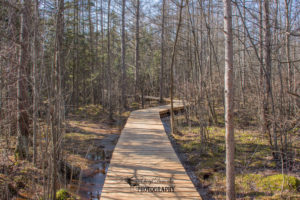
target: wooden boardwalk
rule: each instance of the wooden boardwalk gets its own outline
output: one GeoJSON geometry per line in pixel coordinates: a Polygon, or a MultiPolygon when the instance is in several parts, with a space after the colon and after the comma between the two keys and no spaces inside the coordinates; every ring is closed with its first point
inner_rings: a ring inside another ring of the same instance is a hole
{"type": "MultiPolygon", "coordinates": [[[[114,151],[107,174],[101,195],[101,199],[119,199],[129,200],[150,199],[201,199],[199,195],[173,149],[171,144],[165,132],[159,113],[167,110],[171,107],[169,105],[139,110],[132,112],[122,132],[114,151]]],[[[183,106],[175,102],[174,107],[179,108],[183,106]]]]}

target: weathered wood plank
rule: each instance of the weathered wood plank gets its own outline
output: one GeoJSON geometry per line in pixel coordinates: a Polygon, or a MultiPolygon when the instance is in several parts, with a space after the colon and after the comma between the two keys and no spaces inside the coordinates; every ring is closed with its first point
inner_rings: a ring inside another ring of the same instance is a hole
{"type": "MultiPolygon", "coordinates": [[[[128,119],[113,153],[111,161],[101,195],[101,199],[152,199],[201,199],[199,194],[195,188],[189,177],[186,173],[173,148],[164,130],[163,124],[160,119],[160,113],[167,113],[170,106],[166,105],[132,112],[128,119]]],[[[174,107],[178,110],[183,109],[182,104],[175,102],[174,107]]]]}

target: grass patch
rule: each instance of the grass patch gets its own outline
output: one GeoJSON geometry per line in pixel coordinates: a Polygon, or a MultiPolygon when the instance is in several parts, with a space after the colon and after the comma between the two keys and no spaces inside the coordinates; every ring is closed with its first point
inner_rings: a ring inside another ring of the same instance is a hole
{"type": "Polygon", "coordinates": [[[57,191],[56,194],[56,199],[59,200],[63,200],[72,199],[70,194],[67,190],[63,189],[61,189],[57,191]]]}
{"type": "Polygon", "coordinates": [[[190,152],[194,150],[198,150],[200,147],[199,142],[199,138],[195,138],[195,140],[189,141],[183,144],[182,147],[182,148],[185,150],[183,151],[190,152]]]}
{"type": "MultiPolygon", "coordinates": [[[[235,131],[235,135],[236,149],[235,153],[236,179],[236,190],[238,199],[300,199],[299,191],[300,180],[293,176],[281,175],[280,172],[272,158],[272,151],[269,144],[268,138],[253,128],[246,129],[236,126],[235,131]],[[283,176],[285,181],[282,190],[283,176]]],[[[180,146],[180,150],[186,153],[186,157],[189,164],[193,166],[195,174],[204,187],[208,188],[215,199],[225,199],[225,187],[226,183],[225,170],[225,128],[221,126],[217,125],[201,127],[199,122],[195,121],[187,123],[183,115],[176,117],[177,127],[178,133],[173,135],[176,142],[180,146]]],[[[190,119],[196,120],[191,117],[190,119]]]]}
{"type": "Polygon", "coordinates": [[[262,188],[265,190],[269,190],[273,192],[278,192],[282,190],[280,189],[291,191],[296,191],[297,189],[300,185],[300,180],[295,177],[291,176],[290,176],[279,174],[275,175],[269,176],[263,178],[258,184],[262,188]],[[283,189],[282,187],[283,185],[283,189]]]}
{"type": "Polygon", "coordinates": [[[236,186],[237,192],[241,194],[245,194],[245,196],[256,196],[258,197],[271,196],[276,199],[277,199],[279,193],[285,194],[296,195],[297,195],[297,189],[300,185],[300,181],[295,177],[286,175],[279,174],[267,176],[265,176],[258,174],[241,174],[236,177],[236,186]],[[284,178],[284,183],[283,180],[283,176],[284,178]]]}
{"type": "Polygon", "coordinates": [[[71,133],[66,133],[65,136],[65,138],[70,138],[83,141],[83,140],[92,139],[96,137],[96,135],[89,135],[84,133],[70,132],[71,133]]]}
{"type": "Polygon", "coordinates": [[[103,107],[99,104],[87,104],[89,105],[85,105],[78,108],[75,112],[76,115],[81,116],[86,116],[95,117],[99,116],[99,115],[103,109],[103,107]]]}

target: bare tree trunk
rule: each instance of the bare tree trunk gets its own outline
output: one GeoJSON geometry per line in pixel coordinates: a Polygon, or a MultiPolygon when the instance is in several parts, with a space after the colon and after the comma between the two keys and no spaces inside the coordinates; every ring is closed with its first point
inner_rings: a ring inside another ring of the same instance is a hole
{"type": "Polygon", "coordinates": [[[21,25],[20,37],[20,41],[21,47],[19,51],[19,64],[18,69],[17,92],[17,143],[15,153],[17,159],[24,159],[28,158],[29,138],[29,122],[27,109],[28,105],[27,86],[28,77],[27,77],[30,60],[29,51],[29,40],[30,20],[31,6],[30,1],[24,1],[22,5],[23,7],[21,14],[20,27],[21,25]]]}
{"type": "Polygon", "coordinates": [[[75,28],[76,26],[75,41],[75,49],[76,53],[75,66],[76,82],[75,80],[75,103],[77,108],[79,104],[79,27],[80,23],[79,8],[79,0],[74,0],[76,1],[75,6],[76,23],[75,28]]]}
{"type": "Polygon", "coordinates": [[[91,58],[90,62],[91,70],[90,74],[91,84],[91,95],[92,95],[91,99],[91,103],[93,104],[95,103],[95,99],[94,78],[93,76],[95,68],[95,62],[94,45],[94,32],[92,20],[91,11],[91,0],[88,0],[88,13],[89,25],[90,43],[90,48],[91,58]]]}
{"type": "Polygon", "coordinates": [[[137,98],[137,92],[139,88],[140,80],[139,74],[140,64],[139,47],[139,33],[140,9],[140,0],[136,0],[136,34],[135,32],[136,40],[135,54],[136,60],[136,69],[135,86],[135,98],[137,98]]]}
{"type": "MultiPolygon", "coordinates": [[[[181,0],[179,14],[179,18],[176,33],[176,35],[172,51],[171,69],[170,72],[170,92],[171,106],[170,115],[171,113],[171,118],[170,122],[171,126],[171,133],[174,134],[174,116],[173,99],[173,93],[174,87],[173,80],[174,66],[176,51],[176,47],[179,35],[180,28],[181,26],[182,14],[183,4],[183,0],[181,0]]],[[[187,0],[187,4],[188,2],[188,0],[187,0]]]]}
{"type": "MultiPolygon", "coordinates": [[[[260,91],[260,96],[261,100],[260,109],[261,129],[262,134],[265,134],[267,129],[267,127],[266,116],[264,107],[266,99],[264,89],[265,91],[264,80],[264,68],[263,63],[264,65],[263,56],[263,48],[264,50],[263,43],[263,9],[262,0],[259,0],[259,50],[260,68],[260,77],[259,81],[260,91]]],[[[271,144],[272,146],[272,142],[270,142],[271,144]]]]}
{"type": "Polygon", "coordinates": [[[36,164],[37,154],[37,113],[38,109],[37,100],[38,97],[37,92],[37,80],[38,72],[37,74],[38,51],[39,47],[38,46],[38,37],[37,39],[39,23],[38,17],[39,19],[38,7],[39,5],[38,0],[35,0],[35,7],[34,30],[34,34],[33,45],[34,43],[33,50],[33,95],[33,140],[33,163],[36,164]]]}
{"type": "Polygon", "coordinates": [[[108,4],[107,19],[107,58],[108,76],[108,85],[109,89],[108,93],[109,97],[109,119],[112,119],[112,97],[111,74],[111,63],[110,59],[111,55],[110,44],[110,8],[111,0],[108,0],[108,4]]]}
{"type": "MultiPolygon", "coordinates": [[[[103,67],[102,63],[98,58],[99,37],[99,13],[98,4],[99,4],[98,0],[96,0],[95,4],[96,20],[96,24],[95,47],[96,45],[95,52],[95,56],[94,54],[95,60],[95,66],[96,70],[99,70],[99,74],[95,77],[96,81],[95,92],[95,103],[103,105],[101,100],[102,96],[102,90],[103,86],[101,78],[101,76],[103,73],[103,67]]],[[[100,50],[100,55],[102,55],[101,52],[100,50]]],[[[101,5],[101,10],[102,8],[102,3],[101,5]]],[[[101,46],[101,50],[102,48],[104,46],[101,46]]],[[[102,10],[99,11],[102,12],[102,10]]],[[[101,14],[102,16],[102,13],[101,14]]]]}
{"type": "MultiPolygon", "coordinates": [[[[265,96],[266,94],[264,105],[264,111],[266,127],[270,138],[270,141],[272,141],[272,136],[273,135],[273,156],[276,161],[278,157],[278,152],[277,137],[275,121],[275,110],[273,97],[272,92],[271,75],[272,77],[271,66],[271,28],[270,21],[269,4],[269,0],[264,0],[264,40],[265,38],[264,49],[265,73],[265,96]],[[269,102],[271,102],[271,114],[270,111],[269,106],[269,102]],[[273,118],[271,119],[268,115],[272,114],[273,118]],[[271,134],[271,127],[273,133],[274,134],[271,134]]],[[[270,143],[271,145],[272,147],[272,143],[270,143]]]]}
{"type": "Polygon", "coordinates": [[[56,30],[54,62],[52,72],[52,95],[51,95],[53,99],[52,104],[52,108],[50,112],[52,120],[51,119],[52,141],[52,182],[52,199],[55,200],[56,198],[57,171],[58,157],[60,150],[60,145],[58,142],[61,135],[61,125],[62,121],[61,118],[62,106],[61,108],[62,102],[61,77],[63,65],[63,46],[64,18],[64,0],[58,0],[58,11],[56,21],[56,30]]]}
{"type": "MultiPolygon", "coordinates": [[[[100,20],[101,28],[101,43],[102,47],[101,50],[101,54],[104,54],[105,53],[104,48],[105,43],[104,42],[104,22],[103,15],[104,17],[103,6],[103,0],[101,0],[100,11],[101,9],[101,16],[100,20]]],[[[102,93],[101,97],[102,95],[102,104],[106,103],[105,102],[105,96],[104,91],[105,79],[106,75],[105,77],[106,72],[104,56],[103,55],[101,59],[102,71],[103,69],[102,78],[102,93]]],[[[104,110],[104,105],[103,108],[104,110]]]]}
{"type": "MultiPolygon", "coordinates": [[[[199,72],[200,73],[196,73],[199,77],[199,87],[200,97],[202,97],[202,84],[203,80],[202,67],[202,52],[199,52],[199,47],[198,38],[196,32],[195,24],[193,22],[191,14],[189,8],[190,10],[190,6],[188,5],[187,4],[188,8],[188,12],[190,24],[192,29],[193,41],[194,46],[195,50],[195,60],[196,58],[195,64],[196,66],[196,62],[198,64],[199,72]]],[[[201,0],[200,5],[201,14],[203,13],[202,6],[202,2],[201,0]]],[[[200,28],[202,32],[202,21],[201,19],[201,23],[200,28]]],[[[202,45],[202,39],[200,36],[200,41],[202,45]]]]}
{"type": "Polygon", "coordinates": [[[163,0],[162,13],[162,27],[161,34],[161,60],[160,77],[160,102],[164,101],[163,100],[163,79],[164,73],[165,57],[165,46],[164,48],[165,43],[164,39],[165,19],[165,6],[166,0],[163,0]]]}
{"type": "MultiPolygon", "coordinates": [[[[285,4],[285,8],[286,24],[286,32],[285,36],[286,42],[285,46],[286,48],[286,52],[288,71],[288,91],[290,92],[294,92],[293,85],[293,72],[291,63],[290,48],[290,15],[289,8],[291,0],[284,0],[285,4]]],[[[292,113],[293,107],[294,106],[293,99],[291,96],[289,99],[289,112],[292,113]]]]}
{"type": "Polygon", "coordinates": [[[123,108],[126,108],[127,107],[126,96],[125,97],[126,93],[126,70],[125,57],[126,53],[125,38],[125,12],[126,0],[122,0],[122,35],[122,43],[121,47],[122,59],[122,81],[121,79],[122,84],[121,89],[122,89],[121,94],[121,103],[123,108]]]}
{"type": "MultiPolygon", "coordinates": [[[[268,101],[271,88],[271,45],[271,35],[270,31],[269,12],[269,0],[264,0],[264,41],[265,39],[264,48],[264,58],[266,71],[265,72],[266,90],[267,96],[268,94],[267,101],[268,101]]],[[[267,108],[267,105],[266,106],[267,108]]]]}
{"type": "MultiPolygon", "coordinates": [[[[244,30],[243,38],[243,42],[245,46],[244,45],[243,54],[243,60],[242,77],[242,84],[243,82],[242,87],[243,85],[242,90],[242,95],[243,103],[243,107],[245,107],[245,101],[246,99],[245,94],[246,82],[245,71],[247,66],[246,65],[246,36],[247,38],[246,33],[246,29],[244,25],[243,32],[244,30]]],[[[244,22],[246,18],[246,0],[243,0],[244,5],[243,10],[243,12],[244,22]]]]}
{"type": "Polygon", "coordinates": [[[235,177],[234,156],[235,147],[234,138],[234,121],[233,117],[234,117],[233,113],[234,105],[234,91],[233,80],[234,76],[233,67],[233,46],[232,23],[232,9],[230,0],[224,0],[224,26],[225,48],[225,73],[224,77],[225,81],[225,124],[226,134],[225,138],[226,142],[226,200],[235,200],[235,177]]]}

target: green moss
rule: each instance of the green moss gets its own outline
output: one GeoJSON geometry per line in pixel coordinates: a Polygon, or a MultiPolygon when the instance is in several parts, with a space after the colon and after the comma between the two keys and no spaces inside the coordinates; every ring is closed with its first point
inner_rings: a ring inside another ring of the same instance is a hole
{"type": "Polygon", "coordinates": [[[135,108],[139,108],[139,103],[137,102],[132,102],[131,105],[131,107],[135,108]]]}
{"type": "Polygon", "coordinates": [[[287,190],[292,191],[297,190],[297,189],[300,185],[300,180],[292,176],[282,175],[283,174],[279,174],[275,175],[269,176],[263,178],[259,183],[258,185],[262,187],[264,190],[268,190],[272,192],[276,192],[281,191],[282,187],[282,182],[283,184],[283,190],[287,190]],[[284,184],[283,181],[283,176],[284,178],[284,184]]]}
{"type": "Polygon", "coordinates": [[[210,132],[214,131],[214,127],[208,127],[206,128],[208,132],[210,132]]]}
{"type": "MultiPolygon", "coordinates": [[[[281,192],[283,180],[283,176],[282,174],[278,174],[269,176],[264,176],[257,174],[245,174],[237,176],[236,184],[237,188],[238,191],[242,191],[247,193],[256,192],[261,192],[267,194],[279,192],[281,192]]],[[[283,186],[283,190],[285,191],[292,192],[297,190],[297,189],[300,185],[300,180],[292,176],[290,176],[284,175],[285,180],[283,186]]]]}
{"type": "Polygon", "coordinates": [[[65,138],[70,138],[78,140],[83,140],[92,139],[96,137],[96,134],[89,134],[91,135],[84,133],[86,132],[81,133],[75,132],[69,132],[71,133],[66,133],[65,136],[65,138]]]}
{"type": "Polygon", "coordinates": [[[189,152],[194,151],[192,150],[196,150],[200,148],[200,140],[196,139],[191,141],[190,141],[182,145],[182,146],[184,150],[184,151],[189,152]]]}
{"type": "Polygon", "coordinates": [[[191,130],[191,132],[196,133],[196,134],[200,132],[200,127],[192,127],[191,130]]]}
{"type": "Polygon", "coordinates": [[[95,117],[99,115],[102,109],[103,109],[101,105],[97,104],[98,105],[94,104],[90,104],[88,105],[82,106],[78,108],[79,109],[75,111],[75,114],[82,116],[88,116],[95,117]]]}
{"type": "MultiPolygon", "coordinates": [[[[246,116],[246,120],[241,121],[243,128],[235,128],[235,135],[236,146],[235,157],[236,169],[245,169],[242,174],[237,174],[236,179],[236,188],[238,194],[243,194],[246,199],[283,199],[284,195],[289,199],[293,199],[294,195],[298,196],[294,199],[300,199],[297,190],[300,186],[299,180],[294,177],[288,176],[284,176],[285,180],[282,188],[283,177],[281,174],[269,176],[265,176],[258,174],[247,174],[246,171],[253,173],[259,171],[264,172],[266,168],[276,168],[276,162],[272,160],[272,150],[270,147],[268,139],[253,127],[247,127],[246,123],[251,125],[255,123],[247,122],[252,119],[246,116]]],[[[190,128],[183,115],[178,118],[178,129],[181,134],[174,135],[174,138],[181,148],[181,151],[186,152],[188,156],[188,160],[191,165],[195,165],[196,173],[197,177],[206,184],[209,184],[212,192],[214,192],[213,196],[217,199],[223,195],[218,196],[219,191],[225,191],[225,184],[226,180],[225,173],[225,128],[221,126],[206,126],[207,136],[205,143],[201,143],[200,134],[201,127],[194,116],[189,119],[195,118],[195,122],[190,128]],[[209,179],[202,178],[209,173],[209,179]]],[[[300,161],[300,158],[295,158],[295,161],[300,161]]],[[[292,131],[299,131],[298,128],[292,131]]],[[[221,119],[217,120],[222,123],[221,119]]]]}
{"type": "Polygon", "coordinates": [[[61,189],[56,192],[56,196],[57,200],[66,200],[70,198],[70,195],[68,191],[64,189],[61,189]]]}
{"type": "Polygon", "coordinates": [[[187,152],[191,152],[193,150],[193,146],[189,143],[186,143],[182,145],[183,151],[187,152]]]}
{"type": "Polygon", "coordinates": [[[237,184],[236,184],[238,188],[242,191],[252,192],[252,189],[255,189],[257,185],[257,183],[261,180],[263,176],[258,174],[244,174],[246,175],[241,175],[237,177],[237,184]]]}
{"type": "MultiPolygon", "coordinates": [[[[259,168],[257,167],[262,167],[266,166],[266,163],[262,160],[256,160],[252,162],[248,165],[251,167],[254,167],[259,168]]],[[[246,159],[246,165],[248,161],[246,159]]]]}

